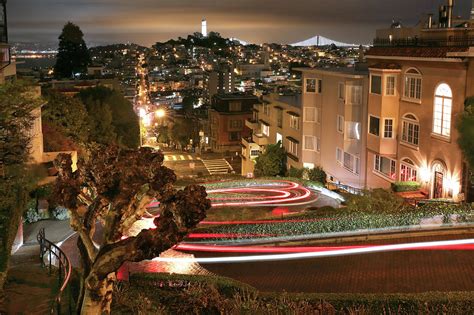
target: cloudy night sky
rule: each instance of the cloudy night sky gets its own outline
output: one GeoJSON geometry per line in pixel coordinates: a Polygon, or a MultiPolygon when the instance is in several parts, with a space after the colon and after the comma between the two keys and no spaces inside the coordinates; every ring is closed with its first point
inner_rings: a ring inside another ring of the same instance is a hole
{"type": "MultiPolygon", "coordinates": [[[[436,11],[439,4],[447,2],[443,0],[208,0],[9,0],[7,4],[8,8],[10,40],[27,42],[56,41],[64,22],[71,21],[79,25],[84,32],[87,41],[96,43],[131,42],[147,45],[199,31],[201,19],[206,16],[209,30],[220,32],[222,36],[233,37],[254,43],[269,42],[290,43],[304,40],[315,35],[322,35],[338,41],[353,43],[369,43],[374,36],[376,28],[389,26],[392,18],[399,19],[406,25],[415,25],[422,15],[436,11]]],[[[468,16],[472,0],[456,0],[455,15],[468,16]]]]}

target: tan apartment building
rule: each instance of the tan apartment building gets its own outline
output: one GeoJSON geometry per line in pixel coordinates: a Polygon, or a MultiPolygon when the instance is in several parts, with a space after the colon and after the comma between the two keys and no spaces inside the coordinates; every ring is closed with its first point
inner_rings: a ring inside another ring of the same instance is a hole
{"type": "Polygon", "coordinates": [[[246,120],[245,124],[252,130],[251,136],[242,138],[242,176],[253,177],[254,168],[256,159],[265,149],[268,144],[274,144],[280,141],[287,151],[287,165],[288,169],[292,167],[302,168],[302,140],[301,135],[302,125],[301,94],[281,95],[277,93],[262,96],[261,103],[254,105],[252,118],[246,120]]]}
{"type": "Polygon", "coordinates": [[[320,166],[325,170],[328,176],[328,181],[358,188],[365,188],[366,136],[368,75],[368,71],[359,66],[354,68],[337,68],[331,69],[303,68],[297,69],[302,72],[303,92],[302,152],[302,158],[303,166],[309,168],[320,166]]]}
{"type": "Polygon", "coordinates": [[[366,54],[370,75],[368,106],[367,155],[367,187],[372,188],[379,187],[388,188],[394,181],[415,181],[420,182],[427,198],[452,198],[456,200],[463,199],[467,188],[466,168],[461,151],[457,144],[458,134],[455,123],[463,111],[466,98],[474,96],[474,21],[452,22],[452,1],[448,1],[446,8],[441,7],[440,20],[436,23],[430,15],[425,25],[417,30],[416,37],[403,38],[402,34],[409,34],[413,32],[401,32],[397,29],[378,31],[377,35],[385,37],[375,39],[374,46],[366,54]]]}
{"type": "Polygon", "coordinates": [[[208,112],[209,122],[209,142],[211,149],[215,152],[240,152],[241,148],[240,144],[242,138],[246,138],[251,134],[251,130],[245,125],[245,120],[252,118],[252,110],[254,105],[259,103],[258,97],[252,95],[237,93],[221,94],[214,95],[211,107],[208,112]]]}

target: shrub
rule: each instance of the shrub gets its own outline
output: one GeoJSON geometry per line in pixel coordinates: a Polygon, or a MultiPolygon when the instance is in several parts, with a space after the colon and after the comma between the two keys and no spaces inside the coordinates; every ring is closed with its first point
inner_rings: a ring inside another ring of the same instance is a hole
{"type": "Polygon", "coordinates": [[[407,181],[405,182],[396,182],[391,184],[392,190],[395,192],[404,192],[417,191],[421,188],[421,184],[418,182],[411,181],[407,181]]]}
{"type": "Polygon", "coordinates": [[[25,212],[23,221],[26,223],[31,224],[37,222],[42,219],[41,215],[38,212],[34,207],[28,207],[27,211],[25,212]]]}
{"type": "Polygon", "coordinates": [[[382,189],[375,189],[370,191],[366,191],[363,195],[352,195],[347,202],[347,207],[349,211],[354,212],[379,213],[398,213],[403,212],[409,210],[409,206],[405,204],[403,199],[389,191],[382,189]]]}
{"type": "Polygon", "coordinates": [[[311,169],[307,169],[307,176],[310,181],[313,181],[322,183],[324,185],[326,184],[327,176],[326,172],[324,171],[322,167],[318,166],[314,167],[316,168],[311,169]]]}
{"type": "Polygon", "coordinates": [[[291,167],[288,172],[288,177],[296,178],[301,179],[303,178],[305,171],[305,169],[303,168],[299,168],[291,167]]]}
{"type": "Polygon", "coordinates": [[[61,206],[56,206],[52,211],[52,215],[56,220],[65,221],[63,220],[68,220],[70,216],[68,211],[69,210],[61,206]]]}

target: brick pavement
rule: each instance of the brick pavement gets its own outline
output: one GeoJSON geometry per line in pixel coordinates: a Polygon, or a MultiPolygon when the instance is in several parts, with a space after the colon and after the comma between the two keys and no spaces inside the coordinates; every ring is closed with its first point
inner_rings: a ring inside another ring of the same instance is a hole
{"type": "MultiPolygon", "coordinates": [[[[222,264],[208,264],[203,266],[208,270],[216,274],[232,278],[249,284],[263,291],[313,292],[322,293],[413,293],[435,291],[474,291],[474,251],[402,251],[390,252],[300,260],[222,264]]],[[[439,240],[435,237],[428,238],[417,238],[416,241],[439,240]]],[[[403,243],[410,240],[404,238],[396,241],[387,241],[391,243],[403,243]]],[[[443,236],[444,240],[457,238],[456,236],[443,236]]],[[[200,257],[209,257],[209,254],[195,254],[200,257]]],[[[473,235],[465,235],[459,238],[471,238],[473,235]]],[[[371,244],[387,243],[382,240],[371,244]]]]}

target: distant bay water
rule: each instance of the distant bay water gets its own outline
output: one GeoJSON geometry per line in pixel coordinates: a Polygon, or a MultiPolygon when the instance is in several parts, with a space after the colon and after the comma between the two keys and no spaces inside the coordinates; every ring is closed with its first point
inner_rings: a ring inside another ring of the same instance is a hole
{"type": "Polygon", "coordinates": [[[25,58],[17,57],[16,62],[17,60],[17,68],[22,69],[41,68],[45,69],[54,66],[56,59],[55,57],[33,58],[25,58]]]}

